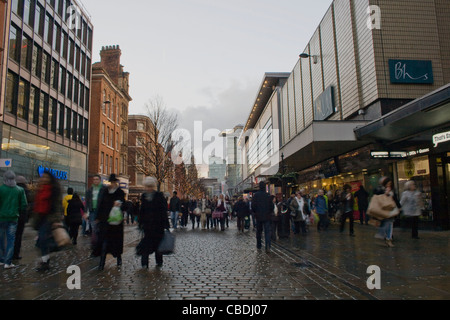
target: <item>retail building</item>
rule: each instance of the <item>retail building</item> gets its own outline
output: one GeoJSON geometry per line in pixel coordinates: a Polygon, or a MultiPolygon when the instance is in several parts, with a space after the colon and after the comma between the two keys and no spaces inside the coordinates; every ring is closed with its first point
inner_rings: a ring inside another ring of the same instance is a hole
{"type": "Polygon", "coordinates": [[[23,175],[33,185],[44,171],[50,172],[59,179],[63,188],[72,187],[77,192],[84,194],[86,190],[89,129],[93,26],[85,8],[76,1],[61,0],[55,1],[12,0],[8,9],[5,27],[8,41],[7,59],[3,60],[6,73],[0,113],[1,158],[6,159],[11,169],[18,175],[23,175]],[[76,11],[76,17],[67,14],[69,7],[76,11]]]}
{"type": "MultiPolygon", "coordinates": [[[[450,81],[450,6],[448,1],[438,0],[417,1],[412,7],[411,1],[367,0],[354,1],[334,0],[285,83],[280,87],[280,137],[279,160],[275,167],[278,171],[278,175],[258,173],[259,163],[253,168],[249,167],[244,178],[271,181],[271,191],[280,192],[284,183],[286,188],[285,194],[303,187],[314,195],[319,188],[334,192],[343,188],[344,184],[350,184],[355,192],[363,184],[370,193],[378,183],[380,177],[386,175],[394,179],[396,190],[400,195],[407,179],[414,179],[418,182],[425,201],[424,215],[421,219],[437,228],[448,229],[450,218],[448,198],[448,152],[449,145],[444,137],[450,126],[447,85],[450,81]],[[435,134],[442,142],[435,148],[432,142],[435,134]]],[[[263,114],[253,107],[248,123],[262,121],[263,114]]],[[[253,153],[247,152],[247,161],[253,153]]],[[[256,144],[249,143],[249,150],[256,144]]]]}

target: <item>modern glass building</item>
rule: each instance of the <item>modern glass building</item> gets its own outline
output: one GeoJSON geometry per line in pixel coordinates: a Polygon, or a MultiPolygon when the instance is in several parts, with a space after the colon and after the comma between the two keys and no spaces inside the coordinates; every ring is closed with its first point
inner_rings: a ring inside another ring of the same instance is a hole
{"type": "Polygon", "coordinates": [[[8,22],[9,43],[4,102],[1,119],[1,158],[13,160],[11,170],[26,177],[33,184],[44,171],[49,171],[57,177],[64,188],[73,187],[77,192],[84,194],[87,181],[87,161],[89,138],[89,121],[93,27],[86,11],[80,2],[67,0],[12,0],[8,22]]]}

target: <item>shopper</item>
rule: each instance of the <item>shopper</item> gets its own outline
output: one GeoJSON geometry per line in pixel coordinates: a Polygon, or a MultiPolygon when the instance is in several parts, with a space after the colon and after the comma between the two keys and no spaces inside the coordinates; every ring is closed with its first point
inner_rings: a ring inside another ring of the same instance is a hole
{"type": "Polygon", "coordinates": [[[217,222],[219,226],[220,224],[221,231],[225,231],[225,215],[227,211],[226,206],[226,204],[223,193],[222,195],[221,193],[218,198],[217,204],[216,211],[221,213],[221,217],[217,219],[217,222]]]}
{"type": "Polygon", "coordinates": [[[293,224],[294,234],[299,234],[301,230],[303,234],[307,234],[306,225],[306,216],[305,212],[307,205],[303,196],[302,195],[301,191],[297,191],[293,197],[290,202],[290,210],[293,224]]]}
{"type": "Polygon", "coordinates": [[[108,223],[108,219],[111,212],[114,207],[118,207],[123,211],[123,205],[125,201],[125,193],[119,186],[119,181],[115,174],[111,174],[109,178],[110,185],[107,188],[103,188],[99,196],[98,205],[98,213],[96,222],[98,226],[98,243],[94,252],[94,256],[100,256],[99,270],[103,270],[105,265],[107,254],[112,254],[117,260],[117,266],[122,266],[122,259],[124,236],[124,224],[123,222],[117,225],[108,223]]]}
{"type": "Polygon", "coordinates": [[[90,225],[91,233],[91,243],[92,247],[96,246],[98,235],[98,231],[96,223],[97,218],[98,198],[101,191],[103,187],[101,177],[100,175],[95,175],[93,178],[93,183],[91,187],[87,192],[86,197],[86,208],[90,225]]]}
{"type": "MultiPolygon", "coordinates": [[[[387,177],[380,178],[379,186],[375,189],[374,194],[377,195],[385,195],[392,198],[396,206],[395,210],[399,213],[401,208],[401,205],[395,192],[393,187],[393,183],[391,179],[387,177]]],[[[382,220],[379,228],[378,229],[378,233],[376,234],[376,238],[385,240],[388,247],[394,247],[393,240],[393,233],[395,216],[394,218],[390,218],[382,220]]]]}
{"type": "Polygon", "coordinates": [[[16,177],[13,171],[7,171],[4,175],[4,183],[0,188],[0,266],[4,266],[5,269],[10,269],[16,267],[12,262],[14,251],[15,239],[20,213],[26,210],[28,203],[24,189],[18,186],[15,179],[16,177]]]}
{"type": "Polygon", "coordinates": [[[68,201],[67,214],[66,218],[69,230],[69,235],[72,241],[72,245],[77,245],[77,240],[80,226],[82,225],[82,221],[84,217],[86,209],[77,193],[74,193],[72,198],[68,201]]]}
{"type": "Polygon", "coordinates": [[[74,189],[72,188],[68,188],[67,193],[67,195],[63,198],[62,203],[64,212],[64,216],[66,225],[67,227],[67,224],[68,226],[66,216],[67,218],[67,213],[68,201],[72,199],[74,193],[74,189]]]}
{"type": "Polygon", "coordinates": [[[365,224],[368,225],[369,217],[367,214],[369,193],[365,190],[364,186],[360,186],[360,188],[355,194],[355,198],[357,198],[358,205],[360,216],[360,223],[362,226],[365,222],[365,224]]]}
{"type": "Polygon", "coordinates": [[[273,211],[271,215],[272,226],[271,227],[271,237],[273,242],[277,242],[276,241],[279,235],[279,225],[280,219],[278,203],[277,198],[275,195],[271,195],[271,200],[273,204],[273,211]]]}
{"type": "Polygon", "coordinates": [[[24,189],[26,197],[28,204],[26,210],[21,210],[18,221],[17,230],[15,236],[14,251],[13,260],[21,260],[22,258],[20,255],[22,243],[23,234],[25,227],[29,220],[30,215],[32,210],[32,197],[31,192],[28,186],[28,182],[25,177],[19,175],[16,179],[17,186],[18,186],[24,189]]]}
{"type": "Polygon", "coordinates": [[[324,195],[324,190],[320,189],[316,198],[315,199],[314,204],[315,210],[319,217],[319,221],[317,224],[317,228],[318,232],[325,231],[327,230],[329,225],[328,214],[328,202],[324,195]]]}
{"type": "Polygon", "coordinates": [[[173,229],[177,229],[178,221],[179,217],[179,213],[181,210],[181,200],[177,197],[178,193],[175,191],[174,190],[172,198],[170,200],[169,210],[171,215],[172,225],[173,229]]]}
{"type": "Polygon", "coordinates": [[[257,249],[262,249],[262,236],[263,230],[265,237],[265,249],[268,254],[271,248],[271,215],[274,209],[274,204],[271,199],[269,194],[266,191],[266,186],[265,182],[261,182],[259,186],[260,190],[256,192],[253,198],[252,205],[252,209],[255,215],[256,222],[257,226],[257,230],[256,234],[257,238],[257,249]]]}
{"type": "Polygon", "coordinates": [[[164,196],[161,192],[156,191],[157,185],[157,179],[150,177],[145,179],[144,183],[146,190],[141,199],[141,208],[138,216],[139,228],[144,231],[144,236],[137,248],[137,252],[141,257],[141,263],[142,267],[148,269],[149,265],[149,255],[155,253],[156,265],[160,268],[163,264],[163,255],[157,252],[160,243],[163,238],[165,230],[170,228],[170,225],[167,213],[167,203],[164,196]]]}
{"type": "Polygon", "coordinates": [[[245,202],[243,197],[241,195],[238,200],[234,206],[233,211],[235,214],[237,218],[237,227],[239,232],[243,234],[245,227],[245,217],[249,218],[250,214],[248,203],[245,202]]]}
{"type": "Polygon", "coordinates": [[[343,211],[340,223],[340,232],[343,233],[344,231],[346,220],[349,219],[350,236],[354,238],[354,209],[353,211],[354,203],[354,197],[352,193],[352,189],[350,185],[345,185],[344,188],[344,192],[343,192],[341,197],[342,209],[343,211]]]}
{"type": "Polygon", "coordinates": [[[41,253],[41,259],[39,267],[36,270],[40,272],[50,270],[50,255],[52,236],[52,226],[57,223],[62,223],[62,218],[61,214],[62,208],[62,197],[60,185],[55,177],[49,173],[44,173],[38,181],[38,186],[34,201],[35,227],[38,232],[38,238],[37,245],[40,249],[41,253]]]}
{"type": "Polygon", "coordinates": [[[422,214],[423,202],[422,198],[422,194],[417,190],[416,183],[411,180],[405,183],[405,190],[402,194],[401,198],[400,203],[402,207],[404,216],[411,220],[412,226],[412,239],[419,239],[419,230],[418,232],[419,224],[419,218],[422,214]]]}

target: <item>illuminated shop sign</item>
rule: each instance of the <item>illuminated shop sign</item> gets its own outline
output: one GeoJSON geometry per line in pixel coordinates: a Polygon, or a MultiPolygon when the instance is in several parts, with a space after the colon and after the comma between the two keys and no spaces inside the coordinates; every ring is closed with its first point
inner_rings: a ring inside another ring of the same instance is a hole
{"type": "Polygon", "coordinates": [[[446,132],[434,135],[433,138],[433,143],[435,148],[441,143],[443,143],[449,141],[450,141],[450,131],[448,132],[446,132]]]}
{"type": "Polygon", "coordinates": [[[67,171],[63,171],[55,169],[45,167],[41,165],[41,166],[38,167],[38,174],[41,178],[44,173],[48,173],[55,177],[56,179],[60,180],[67,181],[69,175],[67,171]]]}
{"type": "Polygon", "coordinates": [[[430,148],[423,148],[425,149],[421,149],[410,151],[372,151],[371,154],[371,158],[374,159],[402,159],[419,155],[425,154],[430,152],[430,148]]]}

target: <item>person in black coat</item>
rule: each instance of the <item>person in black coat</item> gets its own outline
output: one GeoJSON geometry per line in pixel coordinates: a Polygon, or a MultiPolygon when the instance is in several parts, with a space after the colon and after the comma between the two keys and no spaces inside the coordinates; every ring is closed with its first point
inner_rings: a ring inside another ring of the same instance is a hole
{"type": "Polygon", "coordinates": [[[79,228],[82,224],[82,220],[85,212],[85,208],[78,194],[74,192],[72,199],[68,201],[67,214],[66,220],[68,225],[69,235],[72,241],[73,245],[77,245],[77,241],[79,230],[79,228]]]}
{"type": "Polygon", "coordinates": [[[157,182],[155,178],[146,178],[144,183],[147,189],[141,198],[141,206],[138,219],[140,229],[143,230],[144,237],[136,248],[137,254],[141,256],[141,261],[142,267],[148,269],[149,263],[149,255],[155,253],[156,263],[159,268],[163,265],[163,255],[158,252],[158,248],[163,237],[165,230],[170,228],[170,225],[167,212],[167,203],[163,194],[156,191],[157,182]]]}
{"type": "Polygon", "coordinates": [[[367,214],[369,193],[365,190],[364,186],[361,186],[359,190],[355,193],[355,197],[357,198],[359,211],[360,213],[360,224],[363,225],[365,221],[366,226],[367,225],[368,225],[369,218],[367,214]]]}
{"type": "Polygon", "coordinates": [[[271,230],[272,222],[271,217],[274,210],[274,204],[271,199],[270,195],[266,191],[266,186],[265,182],[260,182],[260,190],[254,195],[252,203],[252,210],[255,214],[256,221],[257,227],[257,249],[262,249],[262,235],[263,229],[265,236],[265,248],[267,253],[270,252],[271,244],[271,230]]]}
{"type": "Polygon", "coordinates": [[[237,225],[239,232],[244,232],[245,217],[249,217],[250,215],[250,209],[248,203],[245,202],[242,196],[241,196],[234,206],[233,211],[236,215],[237,219],[237,225]]]}
{"type": "Polygon", "coordinates": [[[98,270],[103,270],[105,265],[107,253],[112,254],[117,260],[117,265],[122,266],[122,258],[124,238],[124,223],[117,225],[110,225],[108,222],[109,215],[113,207],[121,207],[121,210],[124,211],[125,195],[124,191],[119,186],[119,181],[114,173],[109,178],[110,185],[102,189],[99,195],[97,212],[98,238],[96,246],[94,248],[93,256],[100,256],[101,258],[98,270]]]}

